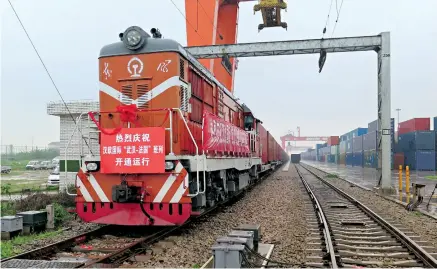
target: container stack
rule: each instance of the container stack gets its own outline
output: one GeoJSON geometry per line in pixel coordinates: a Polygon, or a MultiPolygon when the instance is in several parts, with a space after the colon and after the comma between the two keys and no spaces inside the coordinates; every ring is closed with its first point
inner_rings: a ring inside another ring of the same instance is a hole
{"type": "Polygon", "coordinates": [[[358,136],[353,138],[353,151],[352,162],[352,166],[358,166],[362,167],[363,165],[363,136],[358,136]]]}
{"type": "Polygon", "coordinates": [[[403,122],[401,122],[399,128],[399,135],[397,149],[397,157],[398,159],[401,152],[404,156],[404,165],[408,165],[411,170],[426,171],[432,171],[436,170],[436,132],[430,130],[430,118],[416,118],[403,122]]]}
{"type": "Polygon", "coordinates": [[[327,143],[330,148],[329,152],[328,153],[328,162],[338,164],[338,158],[339,160],[338,152],[339,154],[338,146],[340,138],[337,136],[330,136],[327,143]]]}
{"type": "Polygon", "coordinates": [[[377,135],[376,131],[371,131],[364,135],[363,136],[363,165],[364,167],[375,168],[377,167],[377,139],[377,135]]]}
{"type": "Polygon", "coordinates": [[[346,154],[345,161],[346,165],[352,166],[353,164],[353,140],[351,139],[349,139],[345,141],[346,143],[346,154]]]}
{"type": "MultiPolygon", "coordinates": [[[[400,165],[404,166],[408,165],[411,170],[432,171],[437,170],[437,116],[432,119],[428,118],[416,118],[403,122],[399,123],[398,135],[395,135],[395,123],[394,118],[391,118],[391,167],[396,169],[400,165]],[[431,130],[431,121],[433,122],[434,130],[431,130]]],[[[377,120],[368,123],[368,128],[358,128],[340,136],[334,136],[328,137],[328,142],[323,144],[317,144],[315,148],[308,151],[302,154],[302,159],[344,165],[373,168],[377,168],[379,159],[378,152],[378,143],[377,138],[379,130],[377,120]]]]}
{"type": "Polygon", "coordinates": [[[341,141],[339,144],[339,159],[338,163],[342,165],[346,165],[346,141],[341,141]]]}

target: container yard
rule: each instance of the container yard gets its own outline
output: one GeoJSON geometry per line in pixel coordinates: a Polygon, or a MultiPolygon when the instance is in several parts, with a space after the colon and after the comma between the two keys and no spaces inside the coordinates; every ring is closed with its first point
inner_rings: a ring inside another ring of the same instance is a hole
{"type": "MultiPolygon", "coordinates": [[[[399,123],[399,130],[395,129],[394,118],[391,119],[391,142],[392,146],[391,161],[391,169],[398,169],[399,165],[408,166],[410,170],[425,171],[436,171],[437,165],[437,160],[436,156],[437,148],[437,117],[432,117],[428,118],[415,118],[399,123]],[[430,130],[430,124],[432,120],[434,123],[434,130],[430,130]],[[397,139],[394,138],[397,133],[397,139]]],[[[378,156],[377,152],[378,148],[377,135],[378,129],[376,120],[369,123],[367,128],[358,128],[339,136],[329,137],[328,143],[322,144],[317,144],[315,148],[301,153],[303,160],[323,162],[354,167],[378,168],[378,156]]]]}

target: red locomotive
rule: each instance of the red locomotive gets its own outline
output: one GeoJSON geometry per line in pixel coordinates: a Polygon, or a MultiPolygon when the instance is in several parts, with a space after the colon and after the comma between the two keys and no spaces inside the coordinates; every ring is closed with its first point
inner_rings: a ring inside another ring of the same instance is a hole
{"type": "Polygon", "coordinates": [[[154,225],[158,226],[179,225],[196,215],[239,193],[257,180],[261,174],[270,171],[289,158],[287,154],[244,104],[240,104],[236,99],[221,83],[178,43],[169,39],[162,39],[159,30],[152,29],[153,38],[139,27],[133,26],[120,35],[121,42],[113,43],[102,48],[99,56],[100,111],[88,113],[99,129],[100,155],[86,156],[76,178],[76,210],[81,219],[88,222],[123,225],[154,225]]]}

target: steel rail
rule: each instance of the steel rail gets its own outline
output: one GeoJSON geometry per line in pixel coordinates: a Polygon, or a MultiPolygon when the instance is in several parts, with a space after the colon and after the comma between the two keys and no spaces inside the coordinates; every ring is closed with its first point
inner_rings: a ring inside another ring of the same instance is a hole
{"type": "Polygon", "coordinates": [[[338,268],[337,261],[335,254],[335,250],[332,241],[329,224],[326,219],[325,215],[321,206],[318,200],[305,179],[295,164],[296,170],[309,195],[314,206],[319,220],[320,224],[319,224],[323,231],[324,239],[326,247],[327,254],[324,258],[329,256],[330,264],[331,268],[336,269],[338,268]]]}
{"type": "MultiPolygon", "coordinates": [[[[131,257],[142,252],[146,247],[167,236],[171,233],[183,228],[187,226],[194,221],[206,216],[220,207],[220,206],[225,205],[237,198],[245,192],[250,191],[257,185],[283,165],[281,165],[272,171],[267,171],[261,175],[259,179],[254,182],[245,189],[240,191],[233,196],[228,198],[225,200],[220,202],[196,216],[192,216],[188,221],[181,225],[168,227],[162,227],[163,229],[142,238],[121,249],[114,251],[99,259],[82,263],[76,266],[76,268],[85,267],[93,267],[99,264],[111,263],[112,264],[120,264],[131,257]]],[[[34,259],[40,260],[42,257],[46,257],[58,252],[89,240],[96,237],[99,237],[107,233],[116,226],[112,225],[106,225],[88,232],[59,241],[49,245],[0,260],[2,263],[14,259],[22,260],[27,259],[31,260],[34,259]]]]}
{"type": "Polygon", "coordinates": [[[428,267],[433,268],[437,268],[437,260],[431,256],[428,252],[421,247],[408,236],[385,220],[380,216],[362,203],[357,200],[353,197],[342,190],[338,188],[321,177],[312,171],[304,165],[299,165],[301,166],[325,184],[348,200],[353,204],[362,210],[371,218],[384,228],[405,246],[419,259],[428,267]]]}
{"type": "Polygon", "coordinates": [[[268,172],[262,175],[257,181],[252,184],[246,189],[239,191],[236,195],[216,204],[216,205],[206,210],[199,215],[191,218],[186,222],[181,225],[174,227],[170,227],[157,232],[151,235],[145,237],[137,241],[132,243],[124,248],[116,251],[105,256],[97,260],[90,262],[86,264],[80,265],[77,267],[92,267],[98,264],[107,263],[114,265],[119,265],[126,260],[133,256],[142,252],[147,246],[152,244],[172,233],[185,227],[192,223],[194,221],[206,216],[210,213],[218,209],[221,205],[225,205],[232,200],[240,196],[243,192],[252,190],[256,185],[269,176],[281,166],[276,169],[268,172]]]}
{"type": "Polygon", "coordinates": [[[82,234],[65,239],[51,244],[46,246],[42,247],[9,257],[1,260],[1,264],[2,263],[9,260],[16,259],[32,259],[36,257],[40,258],[51,254],[60,250],[65,249],[76,244],[86,241],[93,237],[97,237],[109,231],[111,227],[109,224],[104,226],[100,227],[82,234]]]}

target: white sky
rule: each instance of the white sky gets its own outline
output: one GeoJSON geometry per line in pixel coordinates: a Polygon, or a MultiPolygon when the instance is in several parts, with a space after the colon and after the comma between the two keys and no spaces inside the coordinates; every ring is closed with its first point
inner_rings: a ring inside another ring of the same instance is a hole
{"type": "MultiPolygon", "coordinates": [[[[367,127],[367,123],[376,119],[377,98],[376,69],[376,55],[373,51],[356,53],[328,54],[322,73],[318,74],[318,55],[284,56],[249,58],[241,58],[236,75],[235,94],[250,107],[277,139],[288,131],[301,127],[301,135],[340,135],[358,127],[367,127]]],[[[60,90],[65,100],[98,99],[98,56],[100,48],[106,44],[118,41],[118,33],[124,31],[128,26],[137,25],[148,31],[151,27],[158,27],[165,36],[186,44],[185,20],[169,0],[117,0],[97,1],[11,0],[60,90]]],[[[417,117],[437,116],[437,79],[435,65],[437,61],[437,0],[408,1],[404,0],[366,1],[345,0],[334,36],[374,35],[384,31],[391,31],[391,52],[392,116],[396,117],[395,108],[401,108],[401,120],[417,117]]],[[[30,145],[33,139],[35,145],[44,146],[50,142],[59,140],[59,122],[57,117],[47,115],[46,106],[49,101],[60,100],[56,92],[6,0],[1,5],[1,144],[30,145]]],[[[281,28],[267,28],[258,33],[257,26],[261,21],[260,13],[253,15],[253,1],[240,4],[238,42],[320,38],[331,1],[288,1],[288,12],[283,13],[283,20],[289,24],[288,32],[281,28]]],[[[336,14],[334,1],[326,37],[330,37],[336,14]]],[[[184,0],[174,0],[174,1],[184,13],[184,0]]]]}

